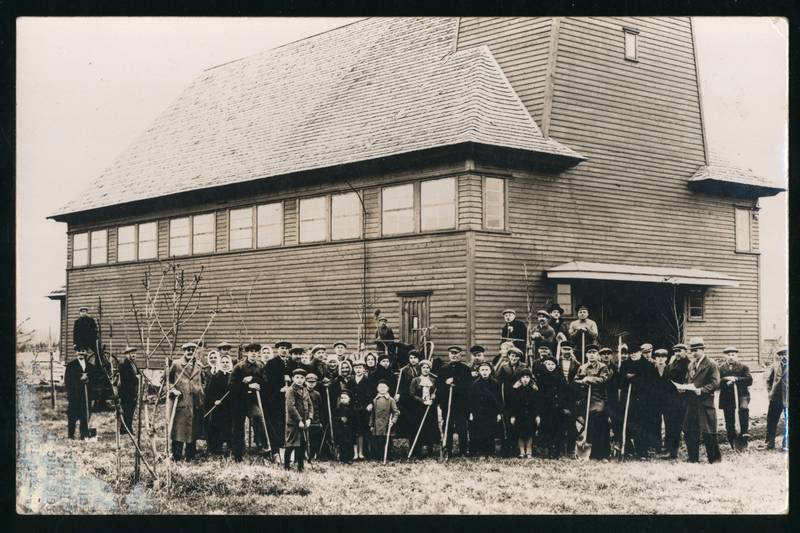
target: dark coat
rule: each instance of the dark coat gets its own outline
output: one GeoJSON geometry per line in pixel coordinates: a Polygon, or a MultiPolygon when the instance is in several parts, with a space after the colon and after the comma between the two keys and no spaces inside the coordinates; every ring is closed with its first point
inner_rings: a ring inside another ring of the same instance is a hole
{"type": "MultiPolygon", "coordinates": [[[[236,365],[232,371],[229,380],[229,385],[231,392],[232,409],[235,414],[242,415],[257,416],[261,414],[261,408],[258,404],[258,398],[255,392],[248,386],[251,384],[258,384],[263,391],[265,387],[263,381],[263,365],[258,361],[250,364],[246,359],[236,365]],[[246,377],[252,377],[250,383],[243,383],[246,377]]],[[[262,401],[267,402],[262,396],[262,401]]]]}
{"type": "Polygon", "coordinates": [[[409,436],[413,441],[419,428],[426,410],[428,410],[428,414],[425,418],[424,424],[420,432],[419,442],[426,446],[430,446],[439,440],[440,434],[437,417],[436,404],[436,379],[429,374],[430,386],[428,386],[427,395],[433,402],[429,408],[424,404],[425,396],[425,388],[423,385],[423,376],[418,376],[413,379],[409,387],[409,399],[407,410],[403,412],[403,418],[410,420],[410,425],[413,429],[409,436]]]}
{"type": "Polygon", "coordinates": [[[118,369],[119,375],[118,394],[122,402],[132,402],[137,400],[139,381],[139,370],[135,363],[129,359],[124,359],[119,365],[118,369]]]}
{"type": "Polygon", "coordinates": [[[556,333],[554,329],[548,324],[541,326],[538,322],[532,329],[530,333],[531,338],[534,348],[534,352],[535,354],[540,346],[546,346],[550,349],[552,354],[555,355],[556,343],[556,338],[555,340],[556,333]],[[534,339],[534,334],[538,333],[540,337],[534,339]]]}
{"type": "Polygon", "coordinates": [[[270,442],[275,447],[282,447],[285,433],[285,418],[286,414],[285,401],[285,396],[281,389],[291,383],[290,376],[296,364],[288,357],[285,362],[279,355],[269,360],[264,366],[261,378],[263,386],[262,400],[265,404],[268,428],[270,432],[270,442]]]}
{"type": "Polygon", "coordinates": [[[356,417],[355,412],[351,406],[339,404],[335,409],[334,420],[334,437],[337,445],[342,446],[353,445],[356,441],[356,417]]]}
{"type": "Polygon", "coordinates": [[[78,359],[74,359],[66,365],[64,377],[64,382],[66,387],[68,403],[68,412],[76,414],[86,414],[87,406],[87,398],[86,394],[91,385],[92,367],[86,360],[86,371],[84,372],[81,367],[78,359]],[[81,377],[85,375],[87,381],[82,381],[81,377]]]}
{"type": "MultiPolygon", "coordinates": [[[[315,389],[308,389],[308,390],[312,405],[312,411],[313,415],[312,420],[312,425],[318,426],[322,426],[322,405],[321,396],[319,392],[315,386],[315,389]]],[[[325,413],[326,418],[328,413],[325,413]]]]}
{"type": "Polygon", "coordinates": [[[788,364],[784,364],[780,361],[776,361],[771,367],[768,373],[767,382],[768,397],[771,402],[781,403],[784,407],[788,407],[789,396],[788,395],[789,390],[788,371],[788,364]]]}
{"type": "Polygon", "coordinates": [[[470,386],[473,380],[470,368],[465,364],[461,362],[449,362],[440,369],[436,382],[438,400],[443,412],[447,411],[448,401],[450,386],[446,384],[446,380],[452,377],[453,381],[452,407],[454,413],[464,414],[468,412],[469,407],[467,403],[470,391],[470,386]]]}
{"type": "Polygon", "coordinates": [[[520,362],[515,365],[511,365],[510,362],[506,362],[499,367],[496,375],[496,379],[501,387],[501,399],[504,405],[508,405],[510,401],[511,393],[513,385],[519,380],[522,370],[528,368],[525,364],[520,362]]]}
{"type": "Polygon", "coordinates": [[[717,421],[714,403],[714,394],[719,387],[720,379],[717,365],[706,354],[698,366],[693,360],[690,364],[686,383],[692,383],[702,391],[699,396],[693,392],[682,392],[686,397],[687,408],[684,420],[683,429],[688,432],[692,431],[713,434],[717,433],[717,421]],[[691,377],[694,370],[694,378],[691,377]]]}
{"type": "Polygon", "coordinates": [[[305,441],[304,430],[298,426],[301,421],[305,424],[307,420],[313,419],[313,404],[307,388],[303,385],[292,384],[290,388],[286,393],[286,414],[285,447],[297,447],[302,446],[305,441]]]}
{"type": "Polygon", "coordinates": [[[472,416],[472,421],[470,425],[470,431],[475,434],[476,441],[494,434],[497,428],[497,416],[503,413],[504,409],[500,399],[500,386],[498,382],[491,377],[484,379],[479,377],[478,379],[474,380],[469,389],[469,409],[472,416]]]}
{"type": "Polygon", "coordinates": [[[500,339],[500,344],[507,341],[509,339],[513,339],[514,345],[524,353],[526,353],[528,336],[527,327],[525,323],[518,319],[516,319],[509,323],[504,323],[501,329],[500,339]],[[508,330],[510,326],[511,331],[508,330]]]}
{"type": "MultiPolygon", "coordinates": [[[[210,377],[206,388],[205,397],[204,414],[214,407],[215,401],[222,399],[228,390],[231,373],[226,373],[218,371],[210,377]]],[[[212,427],[226,433],[230,433],[232,426],[232,401],[229,394],[214,410],[206,419],[208,424],[212,427]]]]}
{"type": "Polygon", "coordinates": [[[749,386],[752,385],[753,380],[748,367],[740,362],[736,362],[732,364],[726,361],[719,366],[720,380],[720,390],[718,402],[719,409],[735,409],[736,400],[734,396],[734,386],[738,389],[739,402],[744,398],[750,399],[749,386]],[[727,376],[733,376],[737,378],[735,384],[723,378],[727,376]]]}
{"type": "Polygon", "coordinates": [[[538,413],[538,401],[539,397],[538,392],[533,389],[533,381],[527,386],[521,386],[513,390],[510,398],[509,407],[509,412],[510,416],[515,418],[515,427],[517,428],[519,437],[524,438],[532,437],[535,430],[535,418],[538,413]]]}
{"type": "Polygon", "coordinates": [[[347,388],[351,391],[351,404],[355,414],[355,427],[356,431],[359,436],[366,436],[369,432],[369,418],[366,409],[373,397],[371,393],[371,382],[366,373],[358,383],[355,376],[351,377],[348,382],[347,388]]]}
{"type": "Polygon", "coordinates": [[[97,344],[98,330],[96,320],[89,316],[83,316],[77,318],[74,323],[73,330],[73,343],[79,348],[87,348],[93,351],[97,351],[97,344]]]}

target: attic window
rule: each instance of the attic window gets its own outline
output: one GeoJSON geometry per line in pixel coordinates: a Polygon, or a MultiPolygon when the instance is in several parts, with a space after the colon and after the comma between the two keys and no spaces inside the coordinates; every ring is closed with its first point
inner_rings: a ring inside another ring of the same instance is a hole
{"type": "Polygon", "coordinates": [[[624,37],[625,55],[625,59],[634,62],[638,61],[638,36],[639,32],[636,30],[628,28],[624,28],[624,37]]]}

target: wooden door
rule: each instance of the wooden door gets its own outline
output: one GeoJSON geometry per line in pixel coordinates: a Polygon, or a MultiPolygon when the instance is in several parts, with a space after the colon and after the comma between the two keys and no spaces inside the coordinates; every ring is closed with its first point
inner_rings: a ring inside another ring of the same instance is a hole
{"type": "Polygon", "coordinates": [[[429,327],[429,305],[430,293],[418,293],[416,294],[401,294],[401,315],[400,342],[416,347],[420,347],[422,340],[422,330],[429,327]]]}

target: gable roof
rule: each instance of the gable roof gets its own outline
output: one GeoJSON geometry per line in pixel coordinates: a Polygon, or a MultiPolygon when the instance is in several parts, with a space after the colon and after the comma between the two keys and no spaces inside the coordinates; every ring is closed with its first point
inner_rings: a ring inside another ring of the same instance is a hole
{"type": "Polygon", "coordinates": [[[545,154],[576,163],[585,158],[556,141],[544,137],[486,46],[451,52],[457,29],[455,18],[372,18],[207,70],[195,80],[161,116],[97,178],[90,188],[60,209],[53,217],[168,195],[464,143],[478,143],[545,154]]]}

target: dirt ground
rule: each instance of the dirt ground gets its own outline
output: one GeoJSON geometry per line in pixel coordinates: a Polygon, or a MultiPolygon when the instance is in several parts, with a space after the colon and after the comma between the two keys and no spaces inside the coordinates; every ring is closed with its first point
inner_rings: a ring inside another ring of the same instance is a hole
{"type": "MultiPolygon", "coordinates": [[[[579,514],[785,513],[788,508],[788,454],[758,448],[765,432],[763,386],[753,387],[751,447],[743,453],[735,453],[722,443],[723,461],[717,464],[687,464],[684,448],[676,461],[654,459],[645,461],[609,462],[531,459],[453,459],[443,464],[434,459],[418,461],[399,460],[386,465],[371,462],[346,465],[328,462],[311,464],[305,473],[285,472],[254,453],[246,456],[242,464],[205,456],[202,442],[197,462],[173,464],[171,492],[153,483],[153,478],[143,467],[141,484],[132,485],[133,447],[129,440],[122,439],[121,481],[116,489],[114,418],[110,412],[94,413],[90,426],[98,428],[97,443],[66,440],[66,393],[58,391],[56,409],[51,409],[49,388],[22,384],[18,379],[17,482],[17,511],[24,514],[313,514],[579,514]]],[[[164,463],[154,465],[162,480],[164,463]]],[[[164,450],[163,429],[156,446],[164,450]]]]}

